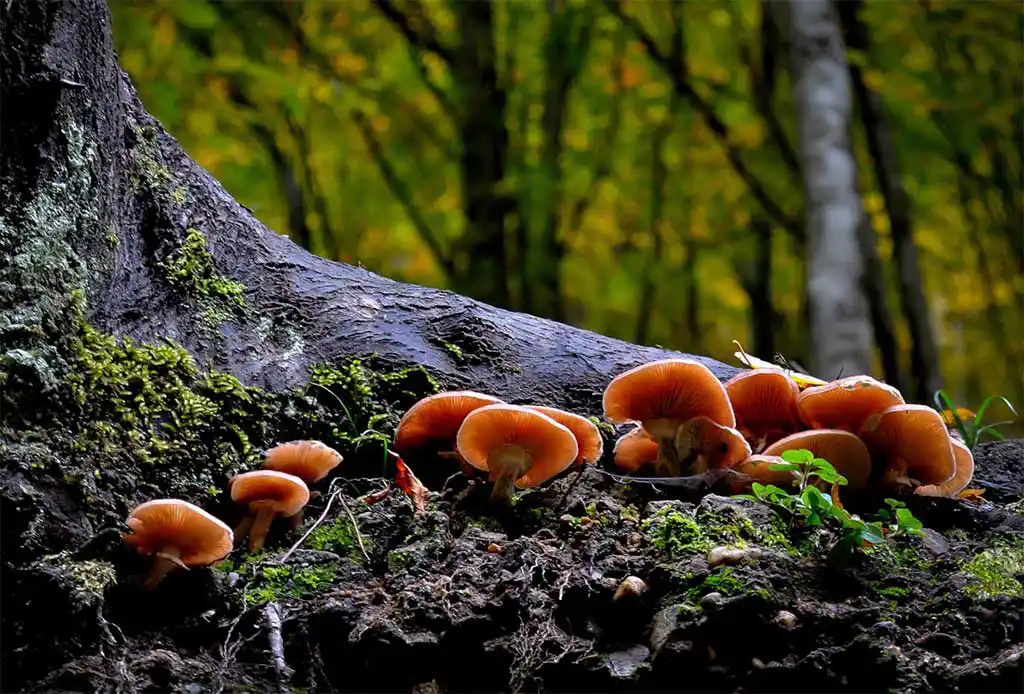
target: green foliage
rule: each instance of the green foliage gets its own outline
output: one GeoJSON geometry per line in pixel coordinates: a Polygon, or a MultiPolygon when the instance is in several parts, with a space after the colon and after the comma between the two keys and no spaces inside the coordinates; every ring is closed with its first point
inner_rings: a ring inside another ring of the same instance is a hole
{"type": "Polygon", "coordinates": [[[950,419],[962,438],[966,446],[973,452],[980,440],[982,435],[987,434],[998,440],[1004,440],[999,428],[1013,423],[1016,420],[1007,420],[989,424],[983,424],[985,414],[991,404],[995,402],[1002,402],[1014,416],[1018,418],[1018,413],[1008,399],[1002,396],[990,396],[984,400],[974,417],[966,416],[967,412],[955,407],[951,399],[944,390],[938,390],[934,397],[936,405],[946,418],[950,419]]]}
{"type": "Polygon", "coordinates": [[[965,588],[966,592],[974,597],[986,597],[996,595],[1007,595],[1013,597],[1024,597],[1024,586],[1020,579],[1024,572],[1024,542],[1018,537],[999,542],[964,563],[963,570],[975,580],[965,588]]]}
{"type": "Polygon", "coordinates": [[[305,544],[309,549],[332,552],[341,556],[348,556],[358,561],[362,561],[364,557],[360,549],[354,527],[348,517],[344,516],[337,519],[332,523],[325,523],[315,529],[307,538],[305,544]]]}
{"type": "Polygon", "coordinates": [[[641,524],[641,529],[651,544],[670,558],[677,559],[689,554],[706,552],[712,547],[711,542],[699,524],[691,517],[665,506],[641,524]]]}
{"type": "Polygon", "coordinates": [[[323,590],[335,580],[338,571],[332,566],[293,567],[289,565],[265,566],[257,567],[254,577],[247,582],[243,592],[243,599],[246,607],[260,606],[268,602],[302,598],[323,590]]]}
{"type": "Polygon", "coordinates": [[[174,287],[188,296],[196,298],[204,305],[204,322],[210,325],[215,325],[245,312],[244,285],[217,274],[203,235],[196,230],[190,228],[181,247],[161,263],[169,283],[174,287]]]}
{"type": "Polygon", "coordinates": [[[791,471],[796,483],[796,490],[791,492],[774,485],[752,484],[752,495],[738,495],[744,498],[758,500],[770,506],[788,520],[791,531],[802,530],[826,526],[838,535],[828,554],[829,561],[838,565],[846,564],[864,545],[876,545],[885,541],[887,534],[892,537],[902,534],[917,534],[923,526],[902,502],[887,498],[888,509],[882,512],[882,520],[867,522],[836,505],[830,495],[812,485],[817,481],[844,486],[848,482],[830,463],[813,455],[809,450],[785,451],[782,456],[786,462],[769,466],[772,471],[791,471]]]}

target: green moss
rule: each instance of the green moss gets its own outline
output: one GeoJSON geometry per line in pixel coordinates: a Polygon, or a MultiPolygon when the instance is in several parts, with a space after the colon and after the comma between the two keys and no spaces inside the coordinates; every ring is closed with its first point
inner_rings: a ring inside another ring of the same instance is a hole
{"type": "Polygon", "coordinates": [[[187,201],[187,196],[186,192],[184,188],[179,186],[172,191],[171,196],[172,201],[177,205],[180,206],[184,205],[187,201]]]}
{"type": "MultiPolygon", "coordinates": [[[[307,547],[314,550],[331,552],[343,556],[348,556],[357,561],[364,561],[365,557],[359,547],[357,536],[351,522],[347,517],[337,519],[332,523],[326,523],[320,526],[310,534],[305,543],[307,547]]],[[[368,540],[364,540],[364,546],[368,546],[368,540]]]]}
{"type": "Polygon", "coordinates": [[[773,514],[771,524],[766,526],[754,526],[750,518],[734,506],[725,506],[717,509],[701,506],[697,512],[697,519],[701,526],[709,529],[715,543],[733,545],[741,548],[752,546],[779,549],[791,554],[797,553],[786,533],[786,528],[783,522],[773,514]]]}
{"type": "Polygon", "coordinates": [[[243,600],[247,606],[257,606],[273,601],[283,601],[289,599],[299,599],[323,590],[335,580],[337,573],[333,566],[316,566],[295,568],[287,565],[279,566],[263,566],[258,569],[255,577],[247,583],[243,593],[243,600]]]}
{"type": "Polygon", "coordinates": [[[195,229],[189,228],[185,239],[181,246],[160,264],[170,284],[186,295],[198,299],[202,305],[204,324],[215,325],[245,313],[246,308],[244,294],[245,288],[242,284],[223,277],[216,272],[212,256],[207,248],[203,235],[195,229]]]}
{"type": "Polygon", "coordinates": [[[615,434],[615,430],[612,425],[595,416],[591,416],[586,418],[597,427],[602,436],[606,439],[614,438],[615,434]]]}
{"type": "Polygon", "coordinates": [[[886,586],[882,587],[877,587],[873,589],[878,595],[896,599],[900,599],[908,597],[910,594],[909,588],[902,586],[886,586]]]}
{"type": "Polygon", "coordinates": [[[456,363],[461,363],[465,360],[465,356],[461,348],[457,345],[445,342],[443,345],[444,349],[450,354],[456,363]]]}
{"type": "Polygon", "coordinates": [[[66,577],[71,583],[70,595],[77,604],[90,605],[98,603],[102,598],[105,590],[116,582],[117,576],[115,567],[109,562],[97,560],[86,560],[76,561],[71,559],[71,552],[64,551],[57,554],[44,557],[40,560],[39,565],[47,565],[54,568],[66,577]]]}
{"type": "Polygon", "coordinates": [[[1024,586],[1019,577],[1024,575],[1024,540],[1018,537],[1008,540],[998,541],[995,545],[976,555],[962,566],[963,571],[975,580],[965,588],[965,592],[974,597],[986,597],[1000,594],[1015,597],[1024,597],[1024,586]]]}
{"type": "Polygon", "coordinates": [[[707,552],[713,544],[695,519],[669,507],[664,507],[642,523],[641,528],[650,543],[656,548],[671,558],[678,558],[688,555],[707,552]]]}
{"type": "Polygon", "coordinates": [[[408,551],[396,550],[388,552],[387,559],[387,565],[389,573],[400,573],[410,566],[414,558],[414,554],[408,551]]]}

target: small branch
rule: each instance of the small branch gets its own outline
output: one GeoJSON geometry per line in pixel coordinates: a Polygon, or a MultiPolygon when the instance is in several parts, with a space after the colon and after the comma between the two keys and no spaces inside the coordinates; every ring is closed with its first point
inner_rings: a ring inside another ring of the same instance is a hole
{"type": "Polygon", "coordinates": [[[282,624],[280,607],[272,601],[265,605],[262,611],[272,657],[276,680],[280,694],[288,694],[291,690],[289,684],[290,679],[293,672],[287,665],[284,654],[284,647],[282,635],[282,624]]]}
{"type": "Polygon", "coordinates": [[[352,117],[358,127],[385,182],[402,206],[411,221],[437,261],[448,275],[453,275],[455,271],[454,264],[442,248],[438,239],[412,200],[412,194],[399,177],[395,169],[387,158],[366,117],[361,111],[353,110],[352,117]]]}
{"type": "MultiPolygon", "coordinates": [[[[285,564],[290,557],[303,543],[314,530],[321,525],[326,518],[335,499],[340,497],[342,489],[330,489],[343,478],[338,477],[332,482],[329,488],[330,493],[323,512],[297,542],[292,545],[278,561],[279,564],[285,564]]],[[[341,498],[341,503],[351,522],[356,536],[357,542],[363,555],[367,561],[371,560],[367,552],[359,529],[356,520],[345,502],[341,498]]]]}
{"type": "Polygon", "coordinates": [[[365,547],[358,525],[354,516],[350,509],[342,497],[339,496],[338,498],[351,523],[360,549],[365,559],[369,562],[370,558],[365,547]]]}

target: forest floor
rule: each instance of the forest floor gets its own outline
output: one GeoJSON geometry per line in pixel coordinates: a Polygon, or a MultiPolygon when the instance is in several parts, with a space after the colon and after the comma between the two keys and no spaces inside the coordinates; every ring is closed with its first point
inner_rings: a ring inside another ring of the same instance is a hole
{"type": "MultiPolygon", "coordinates": [[[[980,446],[974,486],[985,487],[984,501],[914,498],[908,504],[929,530],[924,537],[900,537],[860,554],[850,566],[830,566],[824,559],[828,535],[806,540],[794,535],[768,507],[752,501],[709,494],[686,499],[646,484],[623,484],[589,467],[577,481],[570,472],[543,488],[524,493],[508,513],[495,513],[486,502],[488,486],[457,475],[443,491],[431,491],[422,513],[398,489],[369,505],[366,496],[386,487],[383,479],[341,480],[327,514],[300,547],[281,561],[297,537],[274,525],[266,553],[254,557],[239,551],[215,568],[173,572],[153,593],[140,593],[129,580],[148,564],[122,544],[115,528],[95,529],[84,546],[16,563],[4,554],[4,691],[214,692],[315,691],[736,691],[819,692],[907,691],[1016,692],[1024,678],[1024,506],[1024,439],[980,446]],[[627,575],[642,578],[647,590],[614,600],[616,590],[627,575]],[[709,566],[708,551],[721,546],[739,548],[728,563],[709,566]]],[[[45,538],[50,524],[88,523],[69,487],[38,488],[27,476],[13,475],[3,482],[5,541],[57,550],[45,538]]],[[[332,496],[328,493],[308,505],[303,531],[315,525],[332,496]]],[[[30,447],[5,446],[5,459],[32,457],[30,447]]]]}

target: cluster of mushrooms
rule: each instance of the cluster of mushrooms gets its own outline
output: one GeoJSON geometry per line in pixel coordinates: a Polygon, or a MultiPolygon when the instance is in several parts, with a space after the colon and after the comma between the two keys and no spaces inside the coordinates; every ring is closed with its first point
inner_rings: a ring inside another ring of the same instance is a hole
{"type": "Polygon", "coordinates": [[[157,499],[142,504],[133,510],[126,522],[132,532],[124,534],[124,541],[143,554],[154,556],[154,562],[143,583],[143,589],[152,589],[173,569],[209,565],[226,557],[235,545],[248,538],[250,551],[256,552],[262,549],[272,521],[279,516],[289,519],[293,531],[301,524],[304,506],[317,492],[310,492],[309,487],[323,479],[343,458],[338,452],[318,441],[291,441],[268,450],[262,469],[236,475],[228,481],[232,501],[245,507],[244,516],[234,531],[219,519],[191,503],[178,499],[157,499]]]}
{"type": "Polygon", "coordinates": [[[969,484],[975,466],[969,448],[952,436],[938,412],[926,406],[907,404],[898,390],[868,376],[852,376],[802,390],[783,369],[760,368],[740,373],[723,385],[704,364],[681,359],[653,362],[630,370],[613,379],[604,394],[604,417],[615,423],[638,422],[639,426],[618,440],[614,450],[616,466],[633,474],[646,466],[663,475],[697,474],[712,469],[733,469],[758,481],[786,486],[793,482],[789,472],[769,470],[771,464],[784,462],[780,457],[785,451],[804,449],[831,463],[848,481],[848,490],[855,492],[871,486],[888,493],[909,492],[929,496],[956,496],[969,484]]]}
{"type": "MultiPolygon", "coordinates": [[[[614,463],[632,475],[647,468],[661,476],[694,475],[717,469],[732,469],[752,479],[783,486],[793,483],[790,473],[769,469],[788,450],[805,449],[830,462],[846,478],[851,492],[874,486],[886,492],[910,491],[927,496],[958,496],[973,475],[973,455],[962,442],[952,437],[940,415],[929,407],[906,404],[899,391],[868,376],[854,376],[803,389],[781,368],[759,368],[738,374],[723,385],[706,366],[692,359],[654,361],[624,372],[611,381],[603,395],[604,418],[613,423],[636,425],[614,445],[614,463]]],[[[408,409],[397,427],[393,447],[402,457],[421,458],[424,454],[457,461],[466,476],[485,471],[493,483],[491,501],[508,505],[516,488],[536,487],[571,467],[597,463],[603,453],[603,440],[595,423],[579,415],[551,407],[508,404],[491,395],[470,391],[450,391],[426,397],[408,409]]],[[[235,530],[197,506],[175,498],[145,502],[130,513],[125,541],[142,553],[156,557],[143,587],[154,588],[172,568],[214,564],[248,536],[250,551],[261,551],[271,522],[278,516],[289,518],[293,531],[301,524],[303,508],[315,493],[308,490],[341,462],[342,455],[319,441],[292,441],[269,450],[262,469],[237,475],[228,482],[232,500],[246,507],[246,514],[235,530]]]]}

